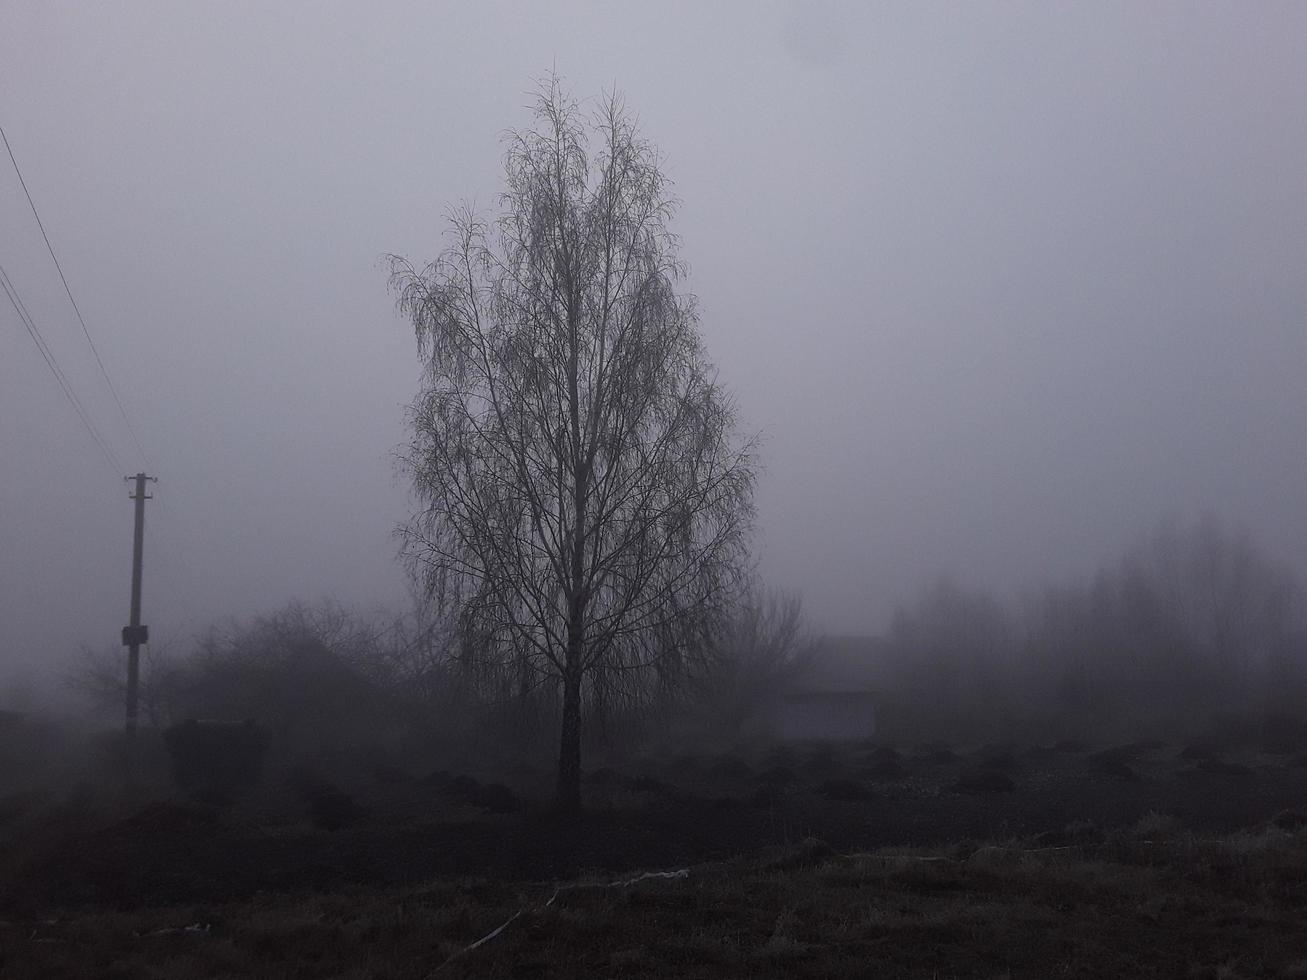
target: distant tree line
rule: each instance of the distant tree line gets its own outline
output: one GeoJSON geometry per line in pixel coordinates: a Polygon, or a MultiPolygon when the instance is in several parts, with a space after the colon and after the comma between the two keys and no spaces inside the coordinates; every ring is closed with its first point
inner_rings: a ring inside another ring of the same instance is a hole
{"type": "Polygon", "coordinates": [[[1307,692],[1307,639],[1302,592],[1291,570],[1268,556],[1246,533],[1234,533],[1212,516],[1193,523],[1165,522],[1116,562],[1087,581],[1049,586],[1010,605],[944,578],[897,611],[886,640],[897,720],[903,729],[925,737],[1085,736],[1158,737],[1197,736],[1214,725],[1293,728],[1307,692]]]}
{"type": "MultiPolygon", "coordinates": [[[[1011,603],[942,578],[897,611],[880,647],[886,702],[881,737],[900,740],[1195,738],[1219,726],[1251,738],[1285,738],[1307,745],[1307,633],[1302,590],[1289,568],[1268,556],[1251,538],[1209,518],[1191,524],[1165,523],[1112,564],[1084,581],[1051,585],[1011,603]]],[[[415,767],[529,759],[546,766],[561,722],[563,694],[558,679],[511,661],[494,669],[467,651],[469,637],[419,599],[408,614],[352,612],[335,603],[293,604],[269,615],[212,626],[183,651],[152,647],[142,673],[143,722],[157,731],[190,718],[257,722],[269,732],[274,759],[332,767],[385,760],[415,767]]],[[[744,592],[688,670],[662,672],[637,690],[599,684],[588,689],[586,740],[592,750],[621,753],[677,733],[723,744],[766,732],[766,713],[780,693],[802,683],[816,647],[798,600],[755,585],[744,592]]],[[[86,652],[68,674],[69,683],[117,721],[124,703],[121,651],[86,652]]]]}
{"type": "MultiPolygon", "coordinates": [[[[427,604],[416,600],[410,613],[359,613],[334,602],[292,603],[273,613],[209,626],[184,649],[153,645],[144,659],[141,680],[142,724],[158,732],[191,719],[256,722],[268,733],[276,761],[331,769],[385,762],[421,767],[531,759],[545,765],[561,723],[563,692],[558,679],[510,661],[493,670],[466,649],[470,639],[452,619],[436,617],[427,604]]],[[[811,646],[799,599],[755,587],[745,592],[690,670],[655,674],[651,683],[638,688],[597,684],[588,689],[586,740],[591,749],[618,753],[666,734],[679,718],[692,717],[695,733],[729,741],[763,711],[769,698],[795,678],[811,646]]],[[[120,650],[86,650],[67,672],[67,682],[113,724],[122,716],[125,673],[120,650]]]]}

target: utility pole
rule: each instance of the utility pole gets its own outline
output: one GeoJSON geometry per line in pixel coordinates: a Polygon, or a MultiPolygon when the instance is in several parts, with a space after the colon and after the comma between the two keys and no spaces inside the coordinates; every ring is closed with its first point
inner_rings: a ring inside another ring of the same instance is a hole
{"type": "Polygon", "coordinates": [[[136,775],[136,732],[137,728],[140,646],[148,643],[148,628],[140,623],[145,501],[152,498],[145,491],[146,481],[157,482],[157,478],[151,477],[142,472],[124,480],[135,482],[135,492],[128,495],[135,503],[132,576],[129,625],[122,630],[122,643],[129,648],[126,704],[125,755],[126,775],[129,788],[134,784],[136,775]]]}

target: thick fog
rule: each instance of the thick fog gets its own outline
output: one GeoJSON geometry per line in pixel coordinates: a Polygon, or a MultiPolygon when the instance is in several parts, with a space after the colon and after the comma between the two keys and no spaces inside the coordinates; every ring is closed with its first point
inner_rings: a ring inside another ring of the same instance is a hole
{"type": "Polygon", "coordinates": [[[526,124],[534,81],[554,69],[579,99],[619,89],[662,154],[682,205],[676,220],[709,354],[736,396],[742,428],[763,435],[756,553],[767,582],[802,594],[814,628],[839,633],[880,633],[894,607],[942,571],[997,594],[1094,571],[1167,515],[1215,513],[1291,564],[1306,555],[1307,257],[1307,7],[1299,4],[565,4],[129,4],[17,2],[0,12],[0,122],[103,362],[145,451],[140,452],[86,341],[7,153],[0,156],[0,262],[114,458],[106,459],[69,404],[7,299],[0,301],[0,700],[21,707],[78,647],[115,647],[129,607],[132,508],[122,476],[142,470],[160,479],[146,508],[144,615],[155,641],[180,642],[207,623],[330,595],[353,607],[402,607],[410,600],[391,530],[408,515],[408,492],[392,461],[420,372],[411,328],[395,311],[381,255],[394,252],[421,263],[441,250],[445,209],[466,199],[493,210],[500,185],[504,130],[526,124]]]}

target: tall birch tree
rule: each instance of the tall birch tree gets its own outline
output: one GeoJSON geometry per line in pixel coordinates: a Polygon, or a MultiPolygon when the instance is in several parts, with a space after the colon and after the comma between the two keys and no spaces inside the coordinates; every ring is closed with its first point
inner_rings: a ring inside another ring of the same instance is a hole
{"type": "Polygon", "coordinates": [[[587,114],[550,78],[537,96],[532,126],[506,136],[505,182],[497,215],[488,219],[465,207],[450,214],[448,248],[424,269],[391,256],[391,283],[401,311],[413,324],[425,375],[410,412],[412,437],[406,463],[420,507],[403,530],[405,554],[432,600],[457,617],[464,654],[479,667],[529,673],[557,686],[562,698],[557,793],[562,808],[579,809],[584,705],[615,691],[631,693],[675,675],[702,649],[745,581],[755,473],[753,443],[737,437],[734,410],[702,348],[694,298],[682,288],[686,271],[669,225],[677,207],[658,155],[617,96],[587,114]]]}

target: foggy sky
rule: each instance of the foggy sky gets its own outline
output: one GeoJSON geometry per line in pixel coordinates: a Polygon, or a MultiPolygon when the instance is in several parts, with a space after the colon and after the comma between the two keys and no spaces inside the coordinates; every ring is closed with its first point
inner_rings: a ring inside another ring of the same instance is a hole
{"type": "Polygon", "coordinates": [[[411,329],[395,314],[380,256],[393,251],[423,262],[441,250],[444,211],[465,199],[493,208],[500,185],[503,130],[528,124],[532,82],[554,67],[577,98],[618,87],[663,155],[682,205],[677,221],[708,352],[737,398],[743,429],[764,436],[757,550],[768,582],[801,593],[817,629],[877,633],[896,604],[942,570],[1001,595],[1108,563],[1164,515],[1215,512],[1300,568],[1307,551],[1307,276],[1307,6],[1299,4],[565,4],[91,4],[29,0],[0,8],[0,118],[88,325],[149,457],[142,461],[83,338],[6,155],[0,157],[0,259],[122,466],[118,473],[98,454],[8,304],[0,297],[0,677],[41,671],[81,645],[114,647],[128,611],[132,508],[120,477],[143,468],[161,479],[148,506],[144,616],[154,639],[180,642],[207,622],[330,595],[363,609],[408,601],[391,532],[409,506],[391,461],[419,375],[411,329]]]}

